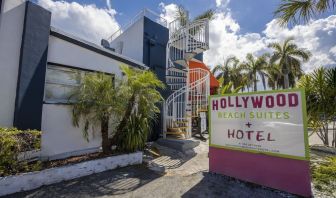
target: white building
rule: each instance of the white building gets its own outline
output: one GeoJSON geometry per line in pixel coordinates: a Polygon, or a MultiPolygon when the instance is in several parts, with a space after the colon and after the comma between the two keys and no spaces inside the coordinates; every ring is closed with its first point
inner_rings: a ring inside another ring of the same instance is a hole
{"type": "Polygon", "coordinates": [[[141,69],[150,69],[155,72],[159,79],[167,84],[167,89],[160,91],[167,102],[161,107],[162,112],[159,117],[159,121],[154,124],[150,139],[155,140],[161,137],[183,136],[188,139],[192,134],[191,129],[192,119],[197,119],[201,111],[206,111],[207,103],[207,97],[210,93],[209,80],[210,73],[202,61],[202,53],[209,48],[209,28],[207,20],[189,21],[185,27],[176,20],[168,25],[166,21],[151,11],[146,9],[139,13],[131,22],[102,42],[101,46],[82,40],[50,26],[51,12],[29,1],[21,0],[0,0],[0,126],[11,127],[16,127],[20,129],[36,129],[42,131],[42,157],[52,159],[98,151],[101,144],[100,133],[90,133],[89,143],[82,136],[81,127],[77,128],[72,125],[71,106],[68,102],[68,96],[75,86],[79,86],[81,77],[86,73],[98,71],[111,74],[111,78],[122,77],[119,65],[124,64],[141,69]],[[194,67],[200,63],[204,68],[194,67]]]}
{"type": "Polygon", "coordinates": [[[9,127],[16,127],[22,129],[37,129],[42,131],[42,157],[52,159],[96,151],[101,146],[101,139],[100,134],[91,133],[89,143],[82,136],[81,128],[77,128],[72,125],[71,109],[67,99],[70,91],[80,83],[80,76],[88,72],[98,71],[111,74],[111,78],[123,76],[118,66],[123,64],[142,69],[149,68],[140,61],[129,58],[105,48],[67,34],[50,26],[51,13],[43,8],[31,2],[22,0],[0,0],[0,118],[0,126],[9,127]]]}

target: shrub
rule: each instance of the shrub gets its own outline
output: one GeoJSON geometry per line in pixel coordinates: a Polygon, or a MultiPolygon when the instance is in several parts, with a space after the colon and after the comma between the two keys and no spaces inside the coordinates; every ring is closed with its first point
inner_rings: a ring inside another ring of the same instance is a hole
{"type": "Polygon", "coordinates": [[[41,132],[34,130],[29,130],[23,131],[13,128],[0,128],[0,176],[4,176],[14,174],[18,172],[38,169],[41,163],[29,164],[25,161],[18,161],[18,155],[20,152],[31,151],[29,150],[39,149],[40,147],[41,132]]]}
{"type": "Polygon", "coordinates": [[[145,146],[151,128],[147,118],[146,118],[141,115],[132,114],[129,119],[127,126],[126,125],[125,130],[121,135],[118,140],[119,150],[126,152],[134,152],[138,150],[143,150],[145,146]]]}
{"type": "MultiPolygon", "coordinates": [[[[328,157],[325,161],[318,165],[313,166],[312,169],[312,175],[316,189],[320,191],[332,194],[336,188],[336,157],[328,157]]],[[[335,194],[332,195],[335,196],[335,194]]]]}
{"type": "Polygon", "coordinates": [[[109,75],[101,73],[94,73],[86,75],[81,86],[74,92],[72,97],[77,98],[72,108],[73,125],[79,127],[80,122],[84,122],[83,131],[84,136],[88,141],[88,129],[92,128],[94,132],[96,126],[100,126],[103,153],[107,154],[111,152],[111,146],[115,145],[120,152],[130,152],[143,149],[149,133],[149,126],[157,119],[160,112],[158,105],[163,99],[158,89],[163,89],[164,85],[152,71],[146,71],[136,70],[126,66],[122,66],[121,69],[125,76],[121,79],[116,78],[116,85],[109,75]],[[109,130],[114,133],[109,134],[109,130]]]}

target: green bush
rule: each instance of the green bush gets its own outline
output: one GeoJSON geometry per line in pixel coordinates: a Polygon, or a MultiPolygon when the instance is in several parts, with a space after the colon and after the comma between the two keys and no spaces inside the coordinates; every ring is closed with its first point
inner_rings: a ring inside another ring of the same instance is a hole
{"type": "Polygon", "coordinates": [[[132,114],[130,117],[126,127],[124,133],[122,133],[118,140],[118,141],[117,145],[119,150],[125,152],[134,152],[138,150],[143,150],[147,141],[148,137],[151,128],[147,118],[146,118],[141,115],[132,114]]]}
{"type": "Polygon", "coordinates": [[[38,149],[40,149],[41,133],[40,131],[33,130],[29,130],[23,131],[13,128],[0,128],[0,176],[4,176],[18,173],[19,172],[39,169],[41,163],[30,164],[25,161],[18,161],[18,153],[38,149]]]}
{"type": "MultiPolygon", "coordinates": [[[[312,167],[312,174],[315,187],[320,191],[330,193],[335,193],[336,185],[336,157],[328,157],[325,161],[319,164],[312,167]]],[[[336,194],[333,194],[334,197],[336,194]]]]}

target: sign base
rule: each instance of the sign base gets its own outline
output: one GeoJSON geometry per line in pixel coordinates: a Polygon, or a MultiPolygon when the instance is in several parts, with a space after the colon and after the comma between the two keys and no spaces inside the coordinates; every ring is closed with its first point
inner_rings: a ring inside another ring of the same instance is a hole
{"type": "Polygon", "coordinates": [[[288,192],[306,197],[311,197],[312,195],[310,179],[310,170],[309,161],[275,157],[263,154],[258,154],[238,151],[220,148],[209,147],[209,171],[225,175],[239,179],[288,192]]]}

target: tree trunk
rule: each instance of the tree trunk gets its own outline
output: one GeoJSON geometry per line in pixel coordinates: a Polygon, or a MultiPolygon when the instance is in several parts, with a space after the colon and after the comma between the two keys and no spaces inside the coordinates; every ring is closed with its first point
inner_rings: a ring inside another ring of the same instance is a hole
{"type": "Polygon", "coordinates": [[[325,139],[324,145],[329,146],[329,132],[328,134],[329,131],[328,126],[328,122],[326,122],[326,126],[324,127],[325,139]]]}
{"type": "Polygon", "coordinates": [[[321,135],[323,136],[323,140],[322,138],[323,143],[325,146],[329,146],[328,130],[328,122],[325,122],[324,117],[325,119],[325,115],[322,119],[321,117],[322,120],[323,118],[322,125],[320,128],[321,135]]]}
{"type": "Polygon", "coordinates": [[[127,123],[129,118],[131,115],[135,100],[135,95],[133,94],[128,102],[127,108],[123,117],[121,121],[117,127],[116,130],[115,134],[111,140],[110,143],[111,145],[116,144],[118,143],[118,139],[123,131],[127,123]]]}
{"type": "Polygon", "coordinates": [[[289,74],[287,73],[285,74],[284,75],[284,89],[288,89],[289,87],[289,74]]]}
{"type": "Polygon", "coordinates": [[[335,121],[333,121],[333,145],[336,149],[336,132],[335,125],[335,121]]]}
{"type": "Polygon", "coordinates": [[[111,146],[108,135],[109,118],[106,118],[101,121],[101,127],[102,143],[102,149],[104,154],[110,153],[111,151],[111,146]]]}
{"type": "Polygon", "coordinates": [[[254,83],[254,90],[256,93],[257,89],[257,80],[255,78],[254,83]]]}

